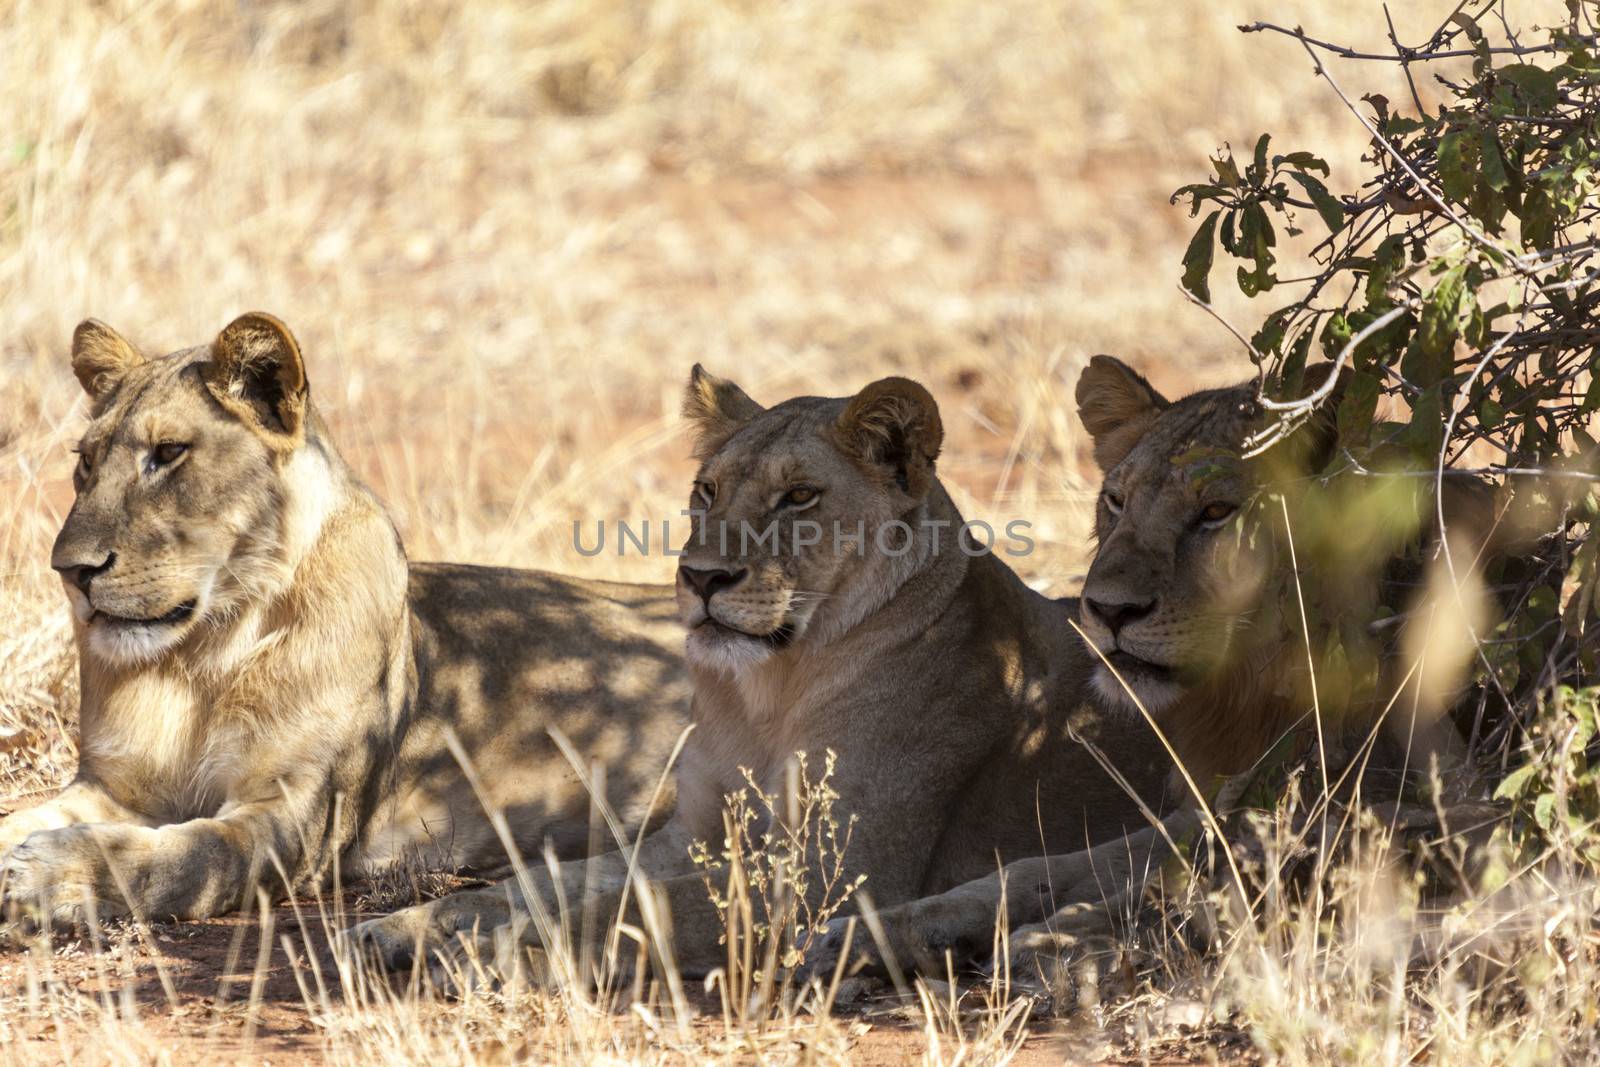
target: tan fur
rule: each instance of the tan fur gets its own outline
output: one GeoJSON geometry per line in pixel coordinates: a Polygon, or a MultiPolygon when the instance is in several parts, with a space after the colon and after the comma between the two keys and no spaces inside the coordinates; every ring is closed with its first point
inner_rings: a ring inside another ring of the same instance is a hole
{"type": "Polygon", "coordinates": [[[299,346],[279,320],[254,312],[235,321],[211,344],[149,361],[102,323],[85,323],[75,335],[73,364],[96,406],[82,440],[77,498],[53,550],[74,610],[82,681],[80,764],[74,781],[57,799],[0,823],[4,898],[20,903],[45,898],[51,914],[76,918],[93,893],[100,913],[193,917],[227,911],[251,899],[258,881],[271,890],[328,876],[337,859],[348,873],[420,852],[433,864],[503,871],[507,858],[446,737],[459,736],[494,807],[504,810],[521,851],[580,855],[589,835],[589,799],[549,732],[560,729],[586,758],[607,763],[610,805],[638,826],[688,709],[678,630],[667,588],[589,582],[536,572],[431,564],[409,565],[385,509],[339,458],[311,402],[299,346]]]}
{"type": "MultiPolygon", "coordinates": [[[[799,750],[819,765],[826,751],[836,752],[837,813],[855,818],[843,879],[867,874],[866,889],[881,907],[937,892],[992,870],[997,860],[1076,850],[1142,825],[1137,806],[1077,739],[1091,740],[1153,807],[1160,808],[1167,769],[1143,722],[1101,702],[1089,685],[1093,661],[1069,624],[1077,605],[1036,594],[996,555],[964,552],[958,532],[963,520],[933,471],[943,438],[936,406],[925,388],[904,379],[885,379],[846,399],[801,397],[762,411],[730,382],[709,386],[697,369],[685,404],[702,436],[696,451],[704,457],[691,507],[698,511],[680,563],[677,597],[694,687],[694,722],[678,773],[678,807],[667,827],[644,842],[637,863],[665,891],[679,967],[701,974],[721,961],[721,922],[686,854],[692,839],[721,846],[725,795],[743,789],[745,767],[766,792],[782,794],[787,760],[799,750]],[[910,539],[889,536],[882,551],[874,533],[893,521],[907,524],[910,539]],[[835,523],[847,536],[864,526],[863,551],[833,541],[835,523]],[[809,537],[804,523],[817,523],[821,538],[809,537]]],[[[391,964],[411,959],[417,945],[441,946],[455,933],[506,925],[521,890],[508,883],[397,913],[359,929],[391,964]]],[[[553,881],[537,871],[533,878],[544,908],[600,890],[599,914],[615,908],[628,857],[616,853],[594,864],[563,864],[553,881]]],[[[508,927],[493,945],[508,965],[520,938],[508,927]]]]}

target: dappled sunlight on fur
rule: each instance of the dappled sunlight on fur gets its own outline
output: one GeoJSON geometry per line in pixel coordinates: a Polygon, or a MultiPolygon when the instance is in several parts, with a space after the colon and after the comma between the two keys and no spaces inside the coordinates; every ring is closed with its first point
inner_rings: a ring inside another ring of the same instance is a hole
{"type": "Polygon", "coordinates": [[[75,599],[82,699],[78,775],[58,797],[0,822],[0,875],[7,905],[72,923],[88,914],[205,918],[249,904],[268,863],[283,866],[289,889],[326,882],[339,862],[355,871],[421,849],[435,866],[502,870],[509,861],[480,804],[512,812],[514,844],[575,850],[588,840],[588,797],[563,774],[540,773],[539,748],[552,758],[551,726],[577,738],[589,757],[612,762],[615,806],[638,823],[648,818],[644,789],[684,719],[686,694],[665,589],[574,581],[546,574],[409,563],[383,507],[344,465],[308,396],[301,350],[281,322],[251,313],[224,329],[214,344],[148,360],[102,323],[79,329],[73,359],[97,411],[83,437],[75,501],[56,540],[54,563],[75,599]],[[459,738],[469,745],[484,798],[448,748],[459,738]],[[164,606],[188,598],[183,612],[164,615],[164,606]]]}

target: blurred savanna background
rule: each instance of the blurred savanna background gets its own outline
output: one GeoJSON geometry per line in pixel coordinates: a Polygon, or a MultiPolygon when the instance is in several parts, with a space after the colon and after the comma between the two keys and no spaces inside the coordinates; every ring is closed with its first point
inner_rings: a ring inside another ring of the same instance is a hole
{"type": "MultiPolygon", "coordinates": [[[[1096,478],[1071,400],[1077,373],[1094,352],[1119,354],[1170,394],[1242,379],[1252,371],[1237,341],[1179,293],[1180,260],[1194,223],[1167,198],[1227,142],[1246,152],[1259,131],[1330,159],[1338,188],[1369,138],[1291,39],[1237,31],[1259,17],[1379,51],[1389,48],[1382,5],[1291,0],[958,0],[633,0],[0,1],[0,806],[70,775],[76,680],[64,599],[48,565],[49,545],[71,500],[71,453],[85,409],[66,357],[73,325],[94,315],[154,353],[205,342],[238,313],[257,308],[281,316],[302,340],[316,401],[345,455],[391,506],[411,555],[669,582],[671,559],[581,555],[572,548],[572,524],[675,517],[692,475],[676,414],[683,381],[696,360],[768,403],[796,393],[844,395],[887,373],[920,379],[940,401],[946,432],[942,474],[968,517],[1031,520],[1040,549],[1015,564],[1036,587],[1066,594],[1083,568],[1096,478]]],[[[1400,39],[1424,38],[1455,6],[1443,0],[1392,6],[1400,39]]],[[[1398,71],[1331,60],[1341,78],[1401,98],[1398,71]]],[[[362,1048],[461,1058],[481,1043],[408,1046],[397,1037],[362,1048]]],[[[99,1041],[97,1056],[161,1056],[170,1047],[99,1041]]],[[[0,1055],[27,1057],[18,1014],[0,1028],[0,1055]]],[[[1218,311],[1249,321],[1240,296],[1218,292],[1218,311]]],[[[89,1026],[105,1010],[87,993],[72,1011],[89,1026]]],[[[0,988],[0,1017],[26,999],[20,988],[0,988]]],[[[311,1049],[333,1030],[306,1027],[311,1049]]],[[[63,1054],[53,1037],[36,1058],[63,1054]]]]}

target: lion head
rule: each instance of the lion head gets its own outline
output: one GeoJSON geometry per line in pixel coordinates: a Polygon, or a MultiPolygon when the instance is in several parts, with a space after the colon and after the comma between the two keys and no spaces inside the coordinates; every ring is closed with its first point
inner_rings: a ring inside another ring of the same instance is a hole
{"type": "Polygon", "coordinates": [[[313,420],[300,350],[286,327],[272,316],[252,312],[232,321],[211,344],[149,359],[118,332],[92,319],[74,331],[71,366],[91,401],[90,420],[76,448],[75,500],[53,547],[52,566],[61,576],[86,651],[109,663],[147,662],[199,637],[246,602],[264,598],[287,581],[297,538],[316,525],[315,504],[287,489],[313,420]]]}
{"type": "MultiPolygon", "coordinates": [[[[1497,611],[1481,572],[1515,544],[1514,535],[1500,533],[1495,492],[1471,477],[1447,479],[1436,496],[1433,478],[1418,479],[1407,451],[1373,453],[1357,478],[1334,462],[1338,433],[1334,418],[1346,381],[1336,380],[1322,406],[1283,434],[1258,402],[1256,382],[1166,400],[1132,369],[1108,356],[1095,356],[1078,381],[1077,403],[1104,477],[1096,508],[1096,551],[1079,600],[1079,625],[1097,653],[1094,684],[1104,700],[1156,713],[1183,704],[1165,723],[1185,761],[1209,774],[1241,770],[1285,734],[1315,715],[1319,729],[1369,728],[1378,717],[1403,751],[1452,758],[1460,740],[1448,718],[1466,684],[1479,633],[1491,628],[1497,611]]],[[[1333,365],[1305,369],[1307,388],[1324,386],[1333,365]]]]}
{"type": "Polygon", "coordinates": [[[694,367],[683,409],[695,432],[695,455],[701,462],[689,504],[691,529],[677,572],[676,593],[680,616],[688,631],[687,652],[690,663],[738,672],[797,644],[829,642],[885,603],[938,545],[926,535],[928,501],[937,490],[934,469],[943,434],[936,403],[925,388],[905,378],[885,378],[850,398],[799,397],[765,409],[736,385],[694,367]]]}
{"type": "Polygon", "coordinates": [[[1249,654],[1257,609],[1277,562],[1272,538],[1248,537],[1241,516],[1261,492],[1266,474],[1264,464],[1244,459],[1244,440],[1260,424],[1254,384],[1203,391],[1170,402],[1141,376],[1111,356],[1094,356],[1075,390],[1080,416],[1093,441],[1095,459],[1104,475],[1095,518],[1096,551],[1082,591],[1079,614],[1082,631],[1105,661],[1096,665],[1095,686],[1110,702],[1126,704],[1136,697],[1152,713],[1172,706],[1188,691],[1249,654]]]}

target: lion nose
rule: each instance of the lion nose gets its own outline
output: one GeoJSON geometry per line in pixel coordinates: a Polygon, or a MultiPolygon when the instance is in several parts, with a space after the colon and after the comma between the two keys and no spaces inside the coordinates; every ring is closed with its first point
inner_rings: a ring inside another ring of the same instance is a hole
{"type": "Polygon", "coordinates": [[[99,563],[91,563],[72,559],[52,560],[52,567],[87,597],[89,593],[92,579],[110,569],[115,560],[115,553],[107,553],[99,563]]]}
{"type": "Polygon", "coordinates": [[[1125,602],[1115,603],[1085,598],[1084,603],[1089,612],[1101,620],[1114,637],[1127,624],[1149,615],[1155,606],[1155,600],[1140,602],[1125,602]]]}
{"type": "Polygon", "coordinates": [[[703,569],[680,565],[679,573],[687,584],[706,602],[718,591],[735,586],[745,578],[748,569],[734,571],[723,569],[703,569]]]}

